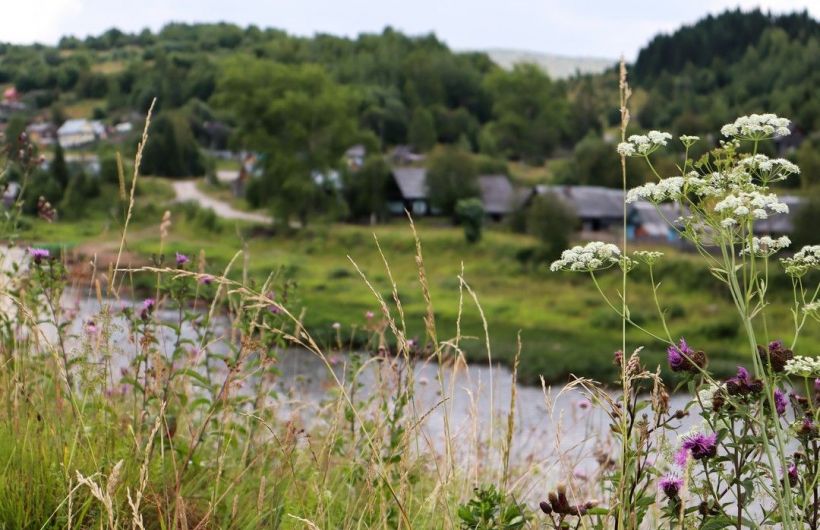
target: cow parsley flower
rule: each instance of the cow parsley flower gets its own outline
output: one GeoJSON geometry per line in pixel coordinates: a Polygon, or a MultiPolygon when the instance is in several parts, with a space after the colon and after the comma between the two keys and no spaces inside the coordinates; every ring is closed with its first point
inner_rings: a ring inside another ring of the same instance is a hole
{"type": "Polygon", "coordinates": [[[802,311],[811,316],[820,317],[820,300],[805,304],[802,311]]]}
{"type": "Polygon", "coordinates": [[[632,143],[626,142],[622,142],[618,144],[616,149],[619,155],[626,156],[633,156],[635,153],[635,147],[632,143]]]}
{"type": "Polygon", "coordinates": [[[760,238],[754,236],[751,241],[746,247],[741,250],[741,255],[748,254],[760,257],[768,257],[789,246],[791,243],[790,239],[786,236],[782,236],[776,239],[774,239],[769,236],[764,236],[760,238]]]}
{"type": "Polygon", "coordinates": [[[664,254],[663,252],[655,251],[646,251],[643,250],[639,251],[635,251],[633,254],[635,259],[648,265],[654,265],[664,254]]]}
{"type": "Polygon", "coordinates": [[[816,357],[796,356],[792,359],[788,360],[785,366],[785,372],[789,375],[809,378],[810,377],[820,377],[820,358],[816,357]]]}
{"type": "Polygon", "coordinates": [[[721,132],[724,136],[747,140],[761,140],[766,138],[786,136],[790,134],[790,120],[778,117],[774,114],[766,113],[768,114],[754,114],[737,118],[733,123],[727,124],[721,128],[721,132]]]}
{"type": "Polygon", "coordinates": [[[766,182],[772,182],[784,180],[789,176],[793,174],[799,174],[800,170],[797,165],[786,159],[781,158],[771,159],[765,155],[761,154],[745,157],[739,161],[738,165],[743,168],[757,172],[762,180],[766,182]]]}
{"type": "Polygon", "coordinates": [[[700,137],[696,136],[688,135],[683,135],[679,136],[679,141],[684,144],[687,148],[694,144],[696,142],[700,140],[700,137]]]}
{"type": "Polygon", "coordinates": [[[666,144],[673,137],[670,133],[653,130],[644,135],[631,135],[626,142],[619,143],[617,147],[617,152],[623,156],[647,156],[666,144]]]}
{"type": "Polygon", "coordinates": [[[639,200],[646,200],[655,204],[672,200],[679,200],[683,195],[683,191],[686,181],[685,177],[679,176],[661,179],[658,183],[648,183],[632,189],[627,192],[626,203],[633,203],[639,200]]]}
{"type": "Polygon", "coordinates": [[[797,252],[790,258],[783,258],[780,260],[786,271],[789,275],[797,277],[804,275],[811,270],[820,268],[820,245],[807,246],[797,252]]]}
{"type": "Polygon", "coordinates": [[[616,245],[600,242],[591,242],[584,246],[576,246],[571,249],[563,251],[560,259],[553,262],[550,267],[550,271],[583,271],[588,272],[610,268],[612,266],[621,263],[621,254],[620,250],[616,245]]]}
{"type": "Polygon", "coordinates": [[[715,204],[714,211],[727,217],[746,220],[765,219],[771,214],[776,213],[788,213],[789,209],[788,205],[779,201],[778,197],[774,194],[766,194],[756,191],[742,192],[730,194],[720,201],[715,204]]]}

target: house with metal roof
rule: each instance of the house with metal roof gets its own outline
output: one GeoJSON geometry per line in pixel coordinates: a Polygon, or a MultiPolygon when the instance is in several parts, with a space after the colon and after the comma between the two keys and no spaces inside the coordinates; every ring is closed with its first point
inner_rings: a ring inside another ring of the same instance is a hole
{"type": "Polygon", "coordinates": [[[388,211],[392,214],[401,215],[406,210],[415,216],[423,216],[432,213],[429,203],[428,191],[426,178],[427,172],[426,168],[409,167],[394,167],[392,171],[392,182],[387,191],[387,203],[388,211]]]}
{"type": "Polygon", "coordinates": [[[532,195],[532,190],[528,188],[518,188],[514,186],[506,175],[499,174],[495,175],[483,175],[478,177],[478,187],[485,212],[488,216],[497,221],[522,207],[532,195]]]}
{"type": "Polygon", "coordinates": [[[101,122],[84,119],[70,119],[63,123],[57,131],[58,140],[61,146],[65,148],[77,148],[93,144],[106,137],[106,130],[104,126],[101,122]]]}
{"type": "Polygon", "coordinates": [[[622,190],[615,189],[598,186],[540,185],[535,187],[535,192],[540,195],[547,193],[551,193],[567,204],[574,211],[581,222],[583,231],[599,231],[606,230],[614,226],[621,226],[624,218],[624,194],[622,190]]]}

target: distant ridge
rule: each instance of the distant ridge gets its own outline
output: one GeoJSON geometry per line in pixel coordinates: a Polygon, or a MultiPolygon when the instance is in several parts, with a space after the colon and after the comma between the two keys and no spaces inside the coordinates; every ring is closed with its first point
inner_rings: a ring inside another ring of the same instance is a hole
{"type": "Polygon", "coordinates": [[[545,53],[522,50],[508,49],[486,49],[485,51],[495,63],[505,69],[510,69],[517,63],[529,63],[537,65],[548,73],[550,77],[558,79],[571,77],[575,72],[596,74],[604,71],[615,64],[617,60],[613,59],[586,57],[574,57],[545,53]]]}

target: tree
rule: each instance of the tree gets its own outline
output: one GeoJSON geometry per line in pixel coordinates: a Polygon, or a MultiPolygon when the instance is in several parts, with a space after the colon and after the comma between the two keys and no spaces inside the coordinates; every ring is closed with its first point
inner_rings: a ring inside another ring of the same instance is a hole
{"type": "Polygon", "coordinates": [[[66,189],[69,181],[69,171],[64,156],[64,152],[59,142],[55,142],[55,146],[53,159],[51,163],[50,170],[54,179],[59,185],[62,190],[66,189]]]}
{"type": "Polygon", "coordinates": [[[219,79],[214,101],[216,105],[233,113],[238,128],[236,140],[245,148],[262,153],[264,173],[254,188],[261,202],[270,206],[274,213],[285,220],[295,215],[304,226],[312,216],[324,211],[330,197],[323,178],[338,161],[356,133],[353,98],[350,90],[335,83],[321,66],[312,64],[288,65],[244,57],[237,57],[227,62],[219,79]]]}
{"type": "Polygon", "coordinates": [[[820,191],[815,191],[807,201],[797,212],[794,217],[794,230],[792,236],[792,249],[799,250],[802,246],[818,244],[817,227],[820,226],[820,191]]]}
{"type": "Polygon", "coordinates": [[[437,138],[435,124],[432,114],[427,108],[419,107],[414,112],[409,126],[408,137],[408,142],[416,149],[420,151],[429,151],[435,144],[437,138]]]}
{"type": "Polygon", "coordinates": [[[542,251],[539,259],[546,260],[557,258],[564,249],[568,247],[570,237],[578,224],[577,216],[561,199],[550,193],[535,196],[528,210],[526,223],[528,232],[539,240],[542,245],[542,251]]]}
{"type": "Polygon", "coordinates": [[[509,157],[536,163],[540,163],[554,150],[567,127],[567,104],[566,97],[547,75],[535,65],[515,65],[512,71],[497,70],[488,76],[485,82],[488,90],[493,95],[493,120],[489,129],[499,149],[509,157]]]}
{"type": "Polygon", "coordinates": [[[367,158],[358,170],[347,169],[344,173],[344,196],[348,206],[350,215],[352,219],[380,218],[384,217],[386,210],[386,197],[387,185],[390,178],[390,168],[381,155],[374,155],[367,158]]]}
{"type": "Polygon", "coordinates": [[[141,165],[141,171],[146,174],[170,177],[185,177],[202,175],[205,170],[203,159],[187,119],[178,112],[170,111],[165,111],[159,113],[152,122],[149,132],[149,138],[144,149],[141,165]]]}
{"type": "Polygon", "coordinates": [[[427,184],[431,205],[445,215],[454,215],[456,203],[461,199],[478,196],[477,175],[477,169],[472,157],[469,153],[452,147],[442,147],[437,149],[430,155],[427,176],[427,184]]]}
{"type": "Polygon", "coordinates": [[[484,217],[485,213],[483,204],[479,198],[470,198],[459,200],[456,205],[456,214],[464,229],[465,240],[471,244],[476,243],[481,240],[484,217]]]}
{"type": "Polygon", "coordinates": [[[820,185],[820,148],[814,140],[805,140],[796,151],[796,161],[801,170],[800,175],[800,182],[804,189],[808,189],[814,186],[820,185]]]}

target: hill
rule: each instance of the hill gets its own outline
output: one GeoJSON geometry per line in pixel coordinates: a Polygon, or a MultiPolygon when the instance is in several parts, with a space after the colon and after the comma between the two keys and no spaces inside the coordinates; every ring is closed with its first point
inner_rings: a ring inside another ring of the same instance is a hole
{"type": "Polygon", "coordinates": [[[495,63],[505,69],[512,69],[514,65],[524,63],[534,64],[542,69],[555,79],[566,79],[578,73],[583,74],[600,74],[618,62],[614,59],[585,57],[576,57],[522,50],[496,48],[483,50],[495,63]]]}

